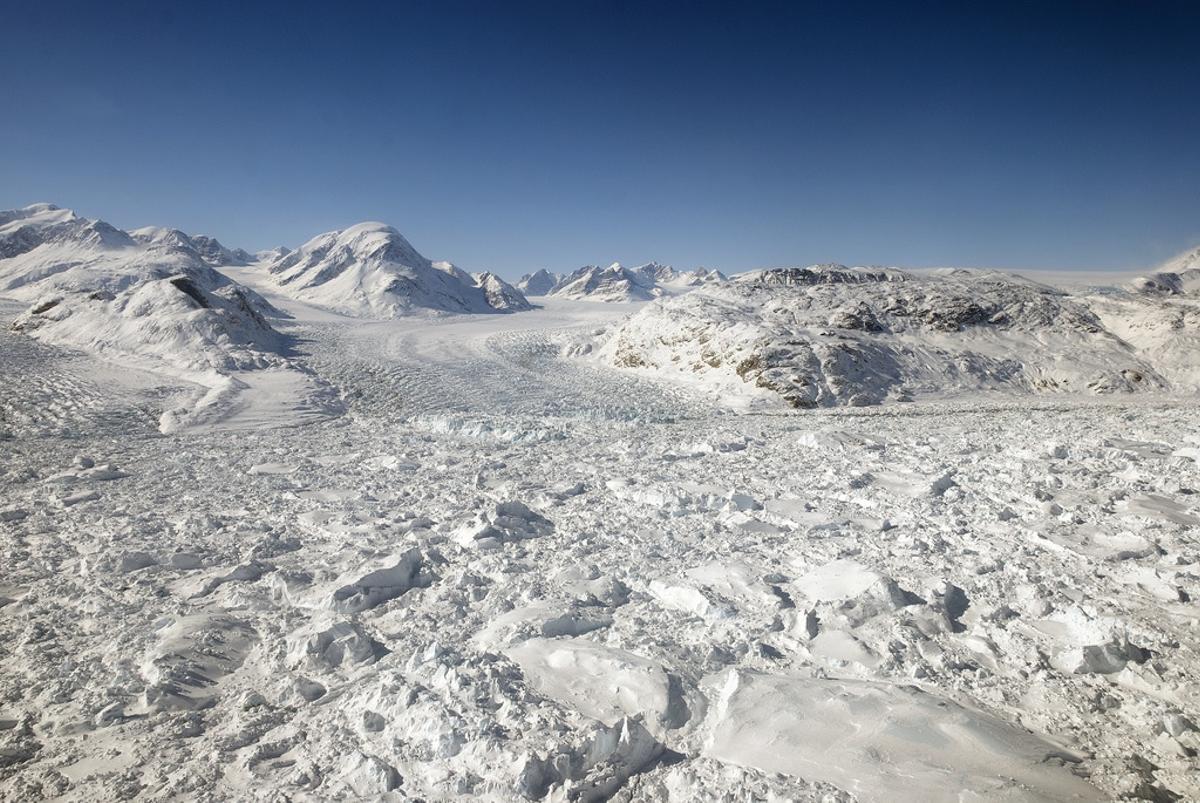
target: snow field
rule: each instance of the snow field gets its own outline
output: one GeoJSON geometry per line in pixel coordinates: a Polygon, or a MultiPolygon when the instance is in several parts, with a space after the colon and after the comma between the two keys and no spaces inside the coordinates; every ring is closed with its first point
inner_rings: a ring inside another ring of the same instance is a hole
{"type": "MultiPolygon", "coordinates": [[[[629,418],[597,394],[590,368],[563,364],[544,387],[521,392],[533,406],[564,382],[577,393],[575,409],[527,420],[560,434],[554,439],[495,438],[515,421],[468,395],[447,428],[430,427],[434,409],[374,407],[380,388],[346,386],[347,415],[305,428],[158,436],[151,421],[120,439],[107,432],[6,441],[4,538],[4,639],[0,794],[9,799],[192,796],[257,799],[285,789],[292,798],[693,799],[726,793],[811,799],[892,799],[897,776],[930,800],[968,789],[987,799],[1089,799],[1162,787],[1193,796],[1199,698],[1195,600],[1200,576],[1196,539],[1199,436],[1189,407],[1067,404],[973,410],[949,405],[808,414],[801,418],[730,416],[681,405],[674,418],[629,418]],[[64,506],[65,493],[97,496],[64,506]]],[[[360,382],[389,385],[407,371],[360,374],[360,382]]],[[[671,392],[644,393],[666,408],[671,392]]]]}

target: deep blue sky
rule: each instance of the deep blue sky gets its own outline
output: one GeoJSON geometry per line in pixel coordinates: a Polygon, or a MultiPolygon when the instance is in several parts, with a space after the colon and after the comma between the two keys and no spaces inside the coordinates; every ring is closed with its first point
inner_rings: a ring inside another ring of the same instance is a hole
{"type": "Polygon", "coordinates": [[[123,227],[170,225],[250,249],[297,244],[318,233],[370,218],[395,224],[425,255],[511,276],[542,266],[560,270],[614,260],[739,269],[820,262],[1112,269],[1150,265],[1200,241],[1200,3],[1050,3],[788,4],[442,2],[407,4],[7,2],[0,11],[0,58],[6,78],[0,114],[0,209],[47,199],[123,227]]]}

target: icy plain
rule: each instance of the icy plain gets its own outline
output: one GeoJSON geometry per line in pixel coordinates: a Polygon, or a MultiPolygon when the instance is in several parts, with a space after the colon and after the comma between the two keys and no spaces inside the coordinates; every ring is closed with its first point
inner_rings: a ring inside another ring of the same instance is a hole
{"type": "Polygon", "coordinates": [[[884,801],[1200,799],[1200,422],[1194,401],[1154,396],[991,398],[833,409],[737,411],[688,386],[578,356],[580,343],[639,307],[550,299],[522,314],[360,321],[273,294],[251,267],[224,270],[293,317],[273,324],[296,344],[286,373],[249,372],[239,401],[215,420],[164,436],[159,415],[195,388],[8,331],[24,306],[0,306],[0,798],[7,800],[711,800],[884,801]],[[338,396],[313,405],[300,377],[317,377],[338,396]]]}

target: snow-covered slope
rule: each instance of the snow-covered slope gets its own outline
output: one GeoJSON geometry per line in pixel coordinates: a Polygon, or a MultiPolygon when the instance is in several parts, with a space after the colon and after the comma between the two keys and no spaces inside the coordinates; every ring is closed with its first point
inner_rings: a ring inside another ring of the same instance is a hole
{"type": "Polygon", "coordinates": [[[268,263],[267,271],[282,293],[310,303],[358,317],[387,318],[414,312],[489,313],[506,312],[529,308],[518,290],[506,284],[500,287],[491,281],[492,293],[477,284],[473,277],[447,262],[433,263],[417,252],[397,230],[382,223],[368,222],[317,236],[299,248],[268,263]],[[504,306],[493,306],[493,299],[504,306]]]}
{"type": "Polygon", "coordinates": [[[1159,269],[1160,271],[1180,273],[1193,270],[1200,270],[1200,245],[1180,254],[1164,263],[1159,269]]]}
{"type": "Polygon", "coordinates": [[[663,296],[685,292],[696,287],[725,281],[725,277],[718,271],[700,268],[695,271],[677,271],[669,266],[653,262],[633,268],[627,268],[616,262],[607,267],[587,266],[561,277],[542,271],[523,278],[517,285],[535,286],[542,290],[541,294],[573,299],[609,302],[628,302],[649,300],[663,296]],[[547,280],[552,278],[558,280],[545,290],[547,280]]]}
{"type": "Polygon", "coordinates": [[[0,212],[0,259],[10,259],[24,254],[46,244],[69,244],[81,247],[104,248],[119,248],[132,245],[132,237],[102,221],[79,218],[72,210],[64,209],[48,203],[36,203],[23,208],[0,212]]]}
{"type": "Polygon", "coordinates": [[[599,353],[611,364],[709,383],[740,396],[780,397],[795,407],[862,405],[983,390],[1001,390],[1018,393],[1135,391],[1167,388],[1169,384],[1151,358],[1106,328],[1101,317],[1083,301],[1017,276],[992,272],[942,271],[927,274],[820,266],[812,268],[766,271],[649,305],[612,330],[599,353]]]}
{"type": "Polygon", "coordinates": [[[1200,246],[1182,253],[1164,263],[1151,273],[1137,278],[1127,288],[1137,293],[1152,295],[1193,296],[1200,299],[1200,246]]]}
{"type": "Polygon", "coordinates": [[[243,384],[231,376],[237,372],[267,368],[291,370],[282,353],[285,341],[263,316],[276,312],[262,297],[215,271],[200,254],[192,238],[166,229],[157,237],[140,230],[135,237],[98,220],[90,220],[46,203],[0,213],[0,295],[29,305],[27,311],[13,322],[13,329],[43,341],[91,352],[111,361],[147,369],[198,385],[205,389],[192,406],[168,412],[162,424],[165,430],[196,420],[200,409],[208,416],[223,402],[229,402],[243,384]]]}
{"type": "Polygon", "coordinates": [[[1138,278],[1133,282],[1131,287],[1135,292],[1151,294],[1180,295],[1188,295],[1200,297],[1200,254],[1198,254],[1197,267],[1190,267],[1175,271],[1163,270],[1138,278]]]}
{"type": "Polygon", "coordinates": [[[1126,287],[1094,289],[1086,301],[1101,319],[1106,327],[1129,343],[1148,359],[1173,386],[1183,390],[1200,388],[1200,248],[1172,260],[1153,273],[1136,279],[1126,287]]]}
{"type": "Polygon", "coordinates": [[[282,246],[276,246],[276,247],[256,252],[253,256],[253,261],[267,263],[274,262],[286,256],[292,252],[292,249],[282,246]]]}
{"type": "Polygon", "coordinates": [[[170,239],[141,241],[104,223],[44,203],[0,214],[0,294],[30,304],[30,310],[13,325],[43,340],[115,356],[157,358],[185,368],[223,370],[262,364],[265,354],[279,349],[279,337],[261,314],[271,307],[254,293],[217,273],[192,249],[170,239]]]}

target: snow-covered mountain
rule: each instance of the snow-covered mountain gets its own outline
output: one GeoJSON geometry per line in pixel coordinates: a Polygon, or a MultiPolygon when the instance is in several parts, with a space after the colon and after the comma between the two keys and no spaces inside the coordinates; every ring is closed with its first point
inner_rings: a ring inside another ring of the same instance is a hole
{"type": "Polygon", "coordinates": [[[1200,248],[1167,262],[1155,272],[1136,279],[1125,288],[1096,288],[1086,301],[1101,319],[1108,330],[1118,335],[1154,364],[1158,370],[1173,386],[1184,389],[1200,387],[1200,248]]]}
{"type": "Polygon", "coordinates": [[[244,266],[256,261],[256,257],[242,249],[230,249],[221,244],[216,238],[200,235],[189,235],[176,229],[150,226],[132,230],[128,233],[135,241],[145,244],[152,244],[182,248],[194,251],[205,263],[213,267],[232,266],[244,266]]]}
{"type": "Polygon", "coordinates": [[[276,261],[286,256],[292,252],[292,249],[282,246],[276,246],[276,247],[259,251],[253,255],[253,261],[267,263],[276,261]]]}
{"type": "Polygon", "coordinates": [[[609,302],[623,302],[644,301],[671,294],[684,292],[698,286],[726,281],[725,277],[718,271],[700,268],[695,271],[678,271],[671,267],[652,262],[631,269],[614,262],[606,267],[589,265],[565,275],[551,273],[543,269],[522,277],[516,285],[530,295],[547,295],[573,299],[609,302]]]}
{"type": "Polygon", "coordinates": [[[665,284],[681,287],[695,287],[713,284],[718,284],[729,280],[720,270],[700,267],[689,271],[676,272],[674,278],[665,284]]]}
{"type": "Polygon", "coordinates": [[[1142,294],[1149,294],[1200,297],[1200,246],[1180,254],[1164,263],[1151,273],[1136,279],[1130,284],[1129,289],[1142,294]]]}
{"type": "Polygon", "coordinates": [[[714,269],[698,268],[692,271],[679,271],[670,266],[653,262],[631,269],[632,273],[644,283],[657,289],[661,294],[672,291],[679,291],[698,286],[726,281],[726,277],[719,271],[714,269]]]}
{"type": "Polygon", "coordinates": [[[489,271],[472,274],[472,278],[476,285],[483,290],[490,306],[499,311],[521,311],[533,309],[532,305],[521,291],[489,271]]]}
{"type": "Polygon", "coordinates": [[[263,316],[272,309],[264,299],[213,270],[193,247],[172,237],[139,239],[102,221],[83,218],[73,212],[48,204],[40,204],[0,213],[0,294],[30,304],[30,309],[13,326],[44,340],[111,355],[137,358],[154,357],[186,368],[222,370],[262,364],[264,354],[278,350],[280,338],[263,316]]]}
{"type": "Polygon", "coordinates": [[[93,353],[109,361],[162,374],[200,388],[191,400],[164,411],[161,426],[164,431],[205,421],[234,404],[247,385],[238,375],[272,368],[272,383],[310,390],[319,385],[297,371],[284,354],[286,342],[265,317],[279,313],[258,294],[214,270],[202,254],[214,252],[204,243],[172,230],[123,232],[100,220],[90,220],[50,204],[39,204],[0,213],[0,296],[28,304],[27,310],[13,321],[13,330],[46,342],[93,353]]]}
{"type": "Polygon", "coordinates": [[[984,390],[1036,393],[1061,392],[1092,393],[1162,389],[1171,386],[1153,353],[1112,332],[1104,323],[1117,314],[1100,315],[1084,300],[1011,274],[949,270],[920,274],[891,269],[855,269],[836,266],[819,267],[775,270],[744,275],[733,281],[648,305],[613,330],[600,350],[603,358],[612,364],[702,382],[742,396],[780,397],[794,407],[859,405],[984,390]]]}
{"type": "Polygon", "coordinates": [[[488,287],[479,286],[475,278],[448,262],[433,263],[417,252],[397,230],[382,223],[368,222],[317,236],[296,250],[280,256],[266,265],[268,273],[280,292],[315,305],[360,317],[385,318],[416,312],[485,313],[509,312],[530,308],[520,291],[489,274],[488,287]]]}
{"type": "Polygon", "coordinates": [[[570,299],[612,302],[625,302],[651,300],[661,294],[653,279],[639,270],[630,270],[617,262],[606,267],[585,266],[563,278],[548,295],[570,299]]]}
{"type": "Polygon", "coordinates": [[[1175,271],[1163,270],[1135,279],[1131,288],[1140,293],[1150,293],[1172,295],[1185,295],[1200,296],[1200,253],[1196,261],[1197,267],[1188,267],[1175,271]]]}
{"type": "Polygon", "coordinates": [[[550,293],[564,278],[562,274],[552,273],[543,268],[533,273],[523,275],[514,286],[527,296],[544,296],[550,293]]]}
{"type": "Polygon", "coordinates": [[[1193,270],[1200,270],[1200,246],[1199,246],[1183,252],[1160,266],[1159,271],[1172,272],[1180,273],[1193,270]]]}

